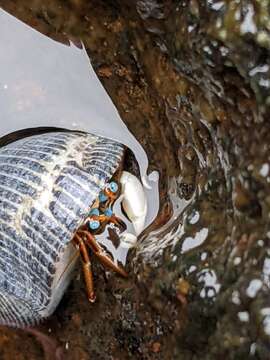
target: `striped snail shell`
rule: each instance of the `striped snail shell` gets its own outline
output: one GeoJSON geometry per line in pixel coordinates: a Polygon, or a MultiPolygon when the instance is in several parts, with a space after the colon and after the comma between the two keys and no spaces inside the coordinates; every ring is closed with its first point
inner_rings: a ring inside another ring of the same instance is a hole
{"type": "Polygon", "coordinates": [[[106,138],[78,132],[54,132],[27,137],[0,148],[0,324],[16,327],[23,327],[36,324],[42,319],[48,317],[56,308],[69,282],[76,257],[75,249],[71,242],[75,232],[83,222],[97,196],[116,171],[123,157],[124,149],[122,145],[106,138]]]}

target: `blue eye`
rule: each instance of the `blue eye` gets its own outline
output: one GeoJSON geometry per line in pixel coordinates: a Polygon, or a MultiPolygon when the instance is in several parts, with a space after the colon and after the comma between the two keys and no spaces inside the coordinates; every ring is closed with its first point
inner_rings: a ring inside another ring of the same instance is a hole
{"type": "Polygon", "coordinates": [[[104,215],[110,217],[113,215],[113,211],[112,210],[108,208],[108,210],[107,208],[104,212],[104,215]]]}
{"type": "Polygon", "coordinates": [[[109,188],[111,192],[116,193],[118,190],[118,184],[115,182],[110,182],[109,184],[109,188]]]}
{"type": "Polygon", "coordinates": [[[99,200],[100,202],[104,202],[107,201],[108,198],[106,194],[105,196],[105,194],[101,192],[99,195],[99,200]]]}
{"type": "Polygon", "coordinates": [[[98,208],[94,208],[90,210],[89,215],[90,216],[94,216],[92,215],[99,216],[100,214],[99,209],[98,208]]]}
{"type": "Polygon", "coordinates": [[[97,220],[90,220],[89,222],[89,226],[90,230],[97,230],[99,228],[100,224],[101,223],[97,220]]]}

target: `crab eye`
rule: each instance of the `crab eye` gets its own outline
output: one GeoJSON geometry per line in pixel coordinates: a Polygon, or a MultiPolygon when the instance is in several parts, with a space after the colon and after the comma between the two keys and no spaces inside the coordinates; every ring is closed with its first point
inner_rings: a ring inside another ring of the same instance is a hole
{"type": "Polygon", "coordinates": [[[105,216],[110,217],[113,215],[113,211],[109,208],[107,208],[106,210],[105,208],[104,214],[105,216]]]}
{"type": "Polygon", "coordinates": [[[104,202],[108,200],[108,196],[106,195],[102,192],[99,194],[99,200],[100,202],[104,202]]]}
{"type": "Polygon", "coordinates": [[[113,181],[108,184],[108,188],[112,193],[116,193],[118,190],[118,184],[115,182],[113,181]]]}
{"type": "Polygon", "coordinates": [[[90,220],[89,222],[89,226],[90,230],[97,230],[99,228],[100,224],[101,223],[97,220],[90,220]]]}
{"type": "Polygon", "coordinates": [[[100,214],[100,213],[98,208],[94,208],[90,210],[89,215],[90,216],[99,216],[100,214]]]}

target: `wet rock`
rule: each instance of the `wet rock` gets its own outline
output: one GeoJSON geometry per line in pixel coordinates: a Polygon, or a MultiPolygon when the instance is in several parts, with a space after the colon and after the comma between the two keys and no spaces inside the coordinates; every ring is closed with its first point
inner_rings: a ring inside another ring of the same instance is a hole
{"type": "MultiPolygon", "coordinates": [[[[141,240],[138,249],[130,254],[130,277],[128,281],[104,273],[99,266],[95,267],[98,301],[94,306],[89,306],[84,295],[82,282],[76,278],[53,317],[40,328],[57,339],[71,359],[188,359],[245,358],[268,359],[270,350],[270,241],[269,222],[270,200],[269,153],[270,141],[269,108],[270,66],[269,7],[266,1],[214,1],[174,1],[170,0],[112,1],[52,1],[46,2],[33,1],[0,1],[1,5],[39,30],[61,41],[82,39],[100,78],[116,105],[123,119],[148,152],[151,168],[160,170],[161,209],[159,217],[141,240]]],[[[1,329],[0,339],[5,349],[0,355],[5,359],[18,359],[41,358],[41,350],[37,342],[29,342],[23,332],[1,329]]]]}

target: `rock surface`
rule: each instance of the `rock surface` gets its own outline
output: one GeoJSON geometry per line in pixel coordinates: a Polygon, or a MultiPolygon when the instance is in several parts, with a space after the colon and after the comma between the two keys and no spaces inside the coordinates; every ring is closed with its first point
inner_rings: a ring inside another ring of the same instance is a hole
{"type": "MultiPolygon", "coordinates": [[[[98,302],[90,306],[86,300],[79,274],[70,287],[54,316],[41,326],[39,330],[57,340],[62,347],[65,359],[218,359],[269,359],[270,347],[270,232],[269,227],[270,193],[269,153],[270,141],[269,107],[270,67],[270,18],[268,2],[263,0],[192,1],[155,0],[127,1],[85,1],[78,0],[60,1],[0,1],[0,5],[10,12],[44,33],[62,41],[66,39],[83,40],[97,73],[117,107],[123,119],[145,148],[149,156],[151,168],[160,170],[161,212],[151,230],[143,237],[137,250],[130,254],[130,277],[126,282],[113,274],[104,274],[99,264],[95,266],[98,302]]],[[[1,359],[42,359],[44,356],[38,342],[24,332],[1,328],[0,335],[1,359]]],[[[52,356],[47,347],[47,359],[52,356]]]]}

